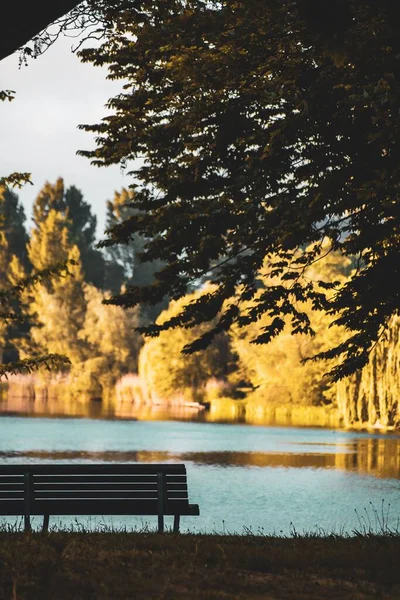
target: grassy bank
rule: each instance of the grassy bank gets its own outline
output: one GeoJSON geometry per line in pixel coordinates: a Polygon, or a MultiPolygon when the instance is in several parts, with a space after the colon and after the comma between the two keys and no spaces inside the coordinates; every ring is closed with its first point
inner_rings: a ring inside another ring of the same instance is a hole
{"type": "Polygon", "coordinates": [[[57,599],[168,599],[292,599],[300,600],[308,598],[352,600],[400,598],[399,535],[344,537],[304,537],[282,538],[255,536],[176,535],[172,534],[160,535],[148,532],[134,533],[119,532],[113,533],[62,532],[24,534],[16,532],[0,532],[0,597],[14,600],[57,599]]]}

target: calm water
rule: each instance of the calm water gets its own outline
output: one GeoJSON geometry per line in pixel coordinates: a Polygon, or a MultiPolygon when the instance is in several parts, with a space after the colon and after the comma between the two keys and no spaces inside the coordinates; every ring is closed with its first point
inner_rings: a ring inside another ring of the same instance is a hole
{"type": "MultiPolygon", "coordinates": [[[[319,527],[331,532],[351,531],[364,525],[379,528],[373,506],[377,509],[381,520],[381,506],[384,499],[384,519],[395,528],[400,518],[400,436],[349,432],[321,429],[272,427],[175,421],[144,421],[0,416],[0,460],[7,463],[52,461],[63,462],[102,461],[183,462],[187,464],[190,501],[200,504],[201,517],[183,517],[183,529],[206,531],[244,532],[245,527],[257,531],[291,534],[293,524],[297,531],[314,531],[319,527]]],[[[142,517],[128,517],[122,522],[129,527],[142,526],[142,517]]],[[[113,525],[122,525],[120,518],[112,518],[113,525]]],[[[155,517],[144,520],[155,527],[155,517]]],[[[85,516],[80,519],[85,524],[85,516]]]]}

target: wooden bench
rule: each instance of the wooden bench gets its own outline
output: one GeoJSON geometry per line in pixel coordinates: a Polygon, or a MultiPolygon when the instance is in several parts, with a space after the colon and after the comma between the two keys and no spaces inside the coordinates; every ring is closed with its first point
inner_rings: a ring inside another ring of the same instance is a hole
{"type": "Polygon", "coordinates": [[[189,504],[187,483],[186,468],[184,464],[41,464],[16,465],[5,464],[0,466],[0,516],[24,516],[25,531],[31,530],[30,517],[36,515],[43,515],[43,531],[48,531],[49,515],[158,515],[158,532],[164,532],[164,516],[169,515],[174,516],[173,532],[179,532],[180,515],[199,515],[199,507],[195,504],[189,504]]]}

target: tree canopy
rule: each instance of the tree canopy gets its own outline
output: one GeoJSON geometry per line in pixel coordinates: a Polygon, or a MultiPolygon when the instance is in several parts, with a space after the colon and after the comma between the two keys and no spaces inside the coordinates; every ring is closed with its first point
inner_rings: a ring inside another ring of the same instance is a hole
{"type": "Polygon", "coordinates": [[[116,294],[109,302],[124,306],[159,302],[164,295],[176,300],[183,296],[193,283],[206,276],[216,287],[183,308],[179,315],[145,329],[150,336],[177,326],[191,327],[208,320],[211,327],[184,350],[188,353],[205,347],[216,334],[235,324],[244,328],[265,314],[271,319],[253,341],[265,344],[284,329],[285,315],[291,319],[293,332],[313,332],[308,316],[296,307],[302,300],[328,312],[336,323],[350,331],[348,339],[318,356],[343,358],[332,372],[337,379],[365,365],[368,353],[399,306],[399,216],[398,199],[399,175],[400,37],[392,1],[354,0],[329,2],[266,0],[215,1],[211,0],[146,0],[117,14],[100,48],[82,50],[81,59],[96,65],[107,65],[110,79],[121,80],[122,92],[108,102],[109,114],[98,124],[81,126],[97,135],[97,149],[80,152],[98,165],[122,164],[136,180],[134,207],[139,212],[112,228],[103,245],[125,244],[136,234],[148,239],[140,259],[149,261],[160,260],[166,262],[151,286],[128,286],[123,294],[116,294]],[[308,280],[304,269],[332,249],[352,258],[354,271],[343,285],[331,280],[308,280]],[[266,256],[274,256],[268,286],[261,285],[259,275],[266,256]]]}

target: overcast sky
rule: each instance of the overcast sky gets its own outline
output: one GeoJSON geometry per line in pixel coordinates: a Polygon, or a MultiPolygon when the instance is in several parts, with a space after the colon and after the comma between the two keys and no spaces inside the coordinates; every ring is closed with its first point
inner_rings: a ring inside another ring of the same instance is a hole
{"type": "Polygon", "coordinates": [[[94,147],[93,135],[76,129],[79,123],[95,123],[106,114],[105,102],[119,91],[121,83],[106,81],[106,69],[82,63],[70,50],[75,40],[68,38],[61,38],[47,52],[35,60],[29,60],[28,65],[18,68],[18,53],[0,61],[0,89],[11,89],[16,91],[16,99],[11,103],[3,103],[0,107],[0,172],[3,176],[15,171],[31,172],[34,186],[28,185],[18,193],[24,205],[30,225],[31,209],[34,198],[46,180],[54,182],[59,176],[63,177],[66,185],[74,185],[82,191],[85,199],[91,204],[98,219],[98,238],[104,229],[105,201],[113,196],[114,190],[129,185],[131,179],[123,175],[118,167],[99,168],[91,166],[89,160],[76,155],[77,149],[89,149],[94,147]]]}

